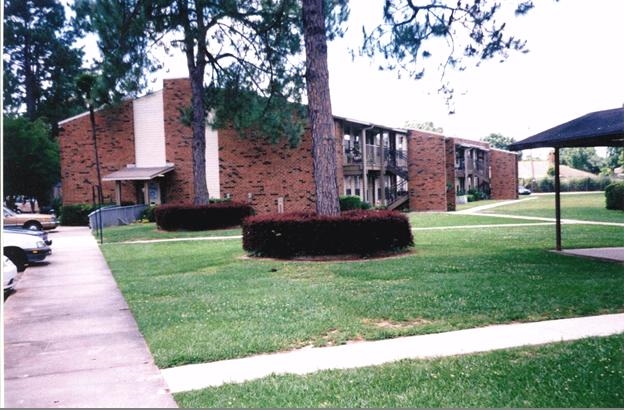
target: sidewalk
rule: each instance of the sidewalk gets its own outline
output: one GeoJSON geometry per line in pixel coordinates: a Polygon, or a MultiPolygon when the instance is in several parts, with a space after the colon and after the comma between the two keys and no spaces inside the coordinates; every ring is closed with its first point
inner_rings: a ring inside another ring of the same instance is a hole
{"type": "Polygon", "coordinates": [[[460,355],[509,348],[581,339],[586,337],[607,336],[624,332],[624,313],[616,314],[528,323],[497,325],[442,333],[365,342],[358,342],[337,346],[318,348],[307,348],[291,351],[209,363],[183,366],[161,370],[173,393],[223,385],[227,383],[240,383],[268,376],[272,374],[285,374],[289,373],[303,375],[321,370],[357,368],[382,364],[405,359],[425,359],[446,356],[460,355]]]}
{"type": "Polygon", "coordinates": [[[19,274],[15,292],[4,303],[4,406],[13,408],[82,407],[154,408],[177,407],[159,370],[155,365],[145,342],[130,311],[115,282],[94,238],[87,228],[61,227],[49,234],[53,251],[44,265],[30,267],[19,274]]]}

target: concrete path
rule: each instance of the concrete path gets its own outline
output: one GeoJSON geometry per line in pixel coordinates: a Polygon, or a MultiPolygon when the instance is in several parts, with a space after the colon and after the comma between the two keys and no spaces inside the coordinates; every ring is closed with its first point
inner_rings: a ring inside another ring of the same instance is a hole
{"type": "Polygon", "coordinates": [[[593,248],[573,249],[569,249],[563,250],[559,253],[577,256],[587,257],[597,259],[609,261],[614,261],[624,263],[624,247],[613,247],[609,248],[593,248]]]}
{"type": "Polygon", "coordinates": [[[474,353],[500,349],[581,339],[588,337],[603,336],[624,333],[624,313],[616,314],[528,323],[489,326],[481,328],[462,330],[443,333],[366,342],[357,342],[338,346],[319,348],[306,348],[282,353],[268,354],[239,359],[183,366],[161,370],[173,393],[223,385],[227,383],[240,383],[268,376],[272,374],[307,374],[322,370],[356,368],[383,364],[404,359],[422,359],[474,353]]]}
{"type": "Polygon", "coordinates": [[[152,357],[132,315],[114,280],[94,238],[87,228],[61,227],[49,234],[54,252],[48,258],[48,264],[31,267],[19,274],[15,292],[4,303],[4,406],[14,408],[83,407],[152,408],[177,407],[158,368],[154,364],[152,357]]]}

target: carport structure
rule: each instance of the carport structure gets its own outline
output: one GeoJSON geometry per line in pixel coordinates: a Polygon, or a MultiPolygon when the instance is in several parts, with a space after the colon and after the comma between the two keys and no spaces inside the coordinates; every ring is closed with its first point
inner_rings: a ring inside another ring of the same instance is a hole
{"type": "Polygon", "coordinates": [[[556,241],[556,250],[561,252],[561,219],[559,154],[561,148],[572,147],[596,147],[603,146],[624,147],[624,107],[589,113],[510,145],[509,149],[515,151],[536,148],[554,148],[555,186],[556,241]]]}

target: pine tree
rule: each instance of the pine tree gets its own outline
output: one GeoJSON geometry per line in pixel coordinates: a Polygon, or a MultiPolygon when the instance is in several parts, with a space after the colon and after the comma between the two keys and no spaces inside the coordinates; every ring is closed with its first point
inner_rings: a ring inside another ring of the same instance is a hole
{"type": "Polygon", "coordinates": [[[75,91],[73,79],[81,70],[83,52],[74,47],[77,33],[70,25],[66,17],[64,8],[58,0],[4,0],[4,32],[3,57],[4,79],[4,113],[25,112],[28,118],[32,120],[43,117],[52,125],[54,135],[57,121],[82,109],[73,98],[75,91]]]}

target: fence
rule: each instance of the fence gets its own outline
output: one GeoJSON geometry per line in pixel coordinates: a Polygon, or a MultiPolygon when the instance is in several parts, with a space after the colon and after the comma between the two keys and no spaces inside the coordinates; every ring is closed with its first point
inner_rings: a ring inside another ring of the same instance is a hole
{"type": "Polygon", "coordinates": [[[99,223],[102,223],[99,226],[103,227],[125,225],[132,223],[139,219],[143,211],[148,206],[144,205],[134,205],[130,206],[120,206],[104,207],[94,211],[89,214],[89,225],[92,230],[97,229],[99,223]]]}

